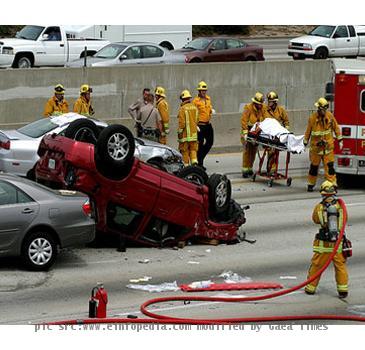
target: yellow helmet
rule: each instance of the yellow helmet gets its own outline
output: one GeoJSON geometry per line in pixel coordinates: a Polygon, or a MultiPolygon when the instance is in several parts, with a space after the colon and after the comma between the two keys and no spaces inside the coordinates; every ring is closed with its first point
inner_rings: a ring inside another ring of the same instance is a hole
{"type": "Polygon", "coordinates": [[[54,93],[57,94],[64,94],[64,92],[65,90],[63,85],[61,84],[57,84],[54,88],[54,93]]]}
{"type": "Polygon", "coordinates": [[[262,93],[258,92],[256,92],[254,97],[250,100],[253,100],[251,101],[257,104],[263,104],[264,102],[264,95],[262,93]]]}
{"type": "Polygon", "coordinates": [[[155,91],[155,95],[162,96],[162,97],[166,97],[165,93],[165,89],[163,87],[157,86],[159,87],[156,87],[155,91]]]}
{"type": "Polygon", "coordinates": [[[190,94],[189,90],[183,90],[180,95],[180,99],[182,100],[190,98],[192,98],[191,94],[190,94]]]}
{"type": "Polygon", "coordinates": [[[268,93],[267,96],[268,101],[273,101],[277,102],[278,100],[278,96],[276,92],[272,91],[268,93]]]}
{"type": "Polygon", "coordinates": [[[317,108],[326,109],[329,107],[329,102],[324,98],[322,97],[318,99],[318,101],[314,104],[317,108]]]}
{"type": "Polygon", "coordinates": [[[87,92],[91,93],[92,92],[92,88],[87,84],[83,84],[82,86],[81,84],[80,91],[81,95],[83,93],[89,93],[87,92]]]}
{"type": "Polygon", "coordinates": [[[202,82],[199,82],[197,89],[198,90],[206,91],[208,89],[207,85],[204,81],[200,81],[202,82]]]}
{"type": "Polygon", "coordinates": [[[337,193],[336,185],[330,181],[328,180],[326,180],[321,184],[320,189],[320,193],[323,195],[332,195],[337,193]]]}

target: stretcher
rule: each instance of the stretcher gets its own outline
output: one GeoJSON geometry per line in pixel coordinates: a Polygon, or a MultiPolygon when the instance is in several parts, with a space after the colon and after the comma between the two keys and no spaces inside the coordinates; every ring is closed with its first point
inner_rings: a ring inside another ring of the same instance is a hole
{"type": "Polygon", "coordinates": [[[255,181],[257,176],[260,176],[268,179],[268,186],[272,187],[274,180],[286,180],[287,186],[291,186],[292,178],[288,176],[288,170],[290,161],[291,153],[300,153],[304,151],[303,136],[296,136],[291,133],[280,125],[274,118],[268,118],[260,123],[256,123],[248,133],[247,141],[257,145],[257,153],[259,161],[259,167],[257,171],[253,173],[252,180],[255,181]],[[279,156],[281,152],[285,152],[286,154],[284,174],[279,172],[279,156]]]}

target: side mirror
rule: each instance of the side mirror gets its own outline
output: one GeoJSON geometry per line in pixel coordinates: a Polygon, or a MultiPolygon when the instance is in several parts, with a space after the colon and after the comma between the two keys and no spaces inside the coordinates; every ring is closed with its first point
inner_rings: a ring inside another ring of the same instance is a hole
{"type": "Polygon", "coordinates": [[[49,36],[48,34],[43,34],[42,36],[42,40],[45,40],[43,41],[48,40],[49,36]]]}
{"type": "Polygon", "coordinates": [[[216,50],[214,49],[216,48],[212,47],[208,49],[208,53],[210,53],[216,50]]]}
{"type": "Polygon", "coordinates": [[[121,55],[119,59],[120,60],[122,61],[123,60],[128,58],[127,55],[121,55]]]}

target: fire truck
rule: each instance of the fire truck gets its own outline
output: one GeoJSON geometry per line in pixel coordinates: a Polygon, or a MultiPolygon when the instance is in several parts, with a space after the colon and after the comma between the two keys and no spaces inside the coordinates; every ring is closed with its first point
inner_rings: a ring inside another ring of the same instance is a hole
{"type": "Polygon", "coordinates": [[[326,98],[331,102],[334,115],[340,127],[344,139],[342,151],[336,143],[335,150],[335,169],[340,181],[346,174],[357,175],[365,175],[365,61],[361,60],[339,59],[332,59],[332,67],[333,77],[331,82],[327,83],[326,88],[326,98]]]}

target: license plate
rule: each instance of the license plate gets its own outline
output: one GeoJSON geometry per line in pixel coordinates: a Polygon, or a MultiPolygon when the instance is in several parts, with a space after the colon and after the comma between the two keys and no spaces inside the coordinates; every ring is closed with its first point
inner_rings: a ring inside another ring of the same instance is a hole
{"type": "Polygon", "coordinates": [[[51,169],[55,169],[55,167],[56,163],[54,159],[49,159],[48,163],[48,167],[51,169]]]}
{"type": "Polygon", "coordinates": [[[365,167],[365,160],[359,160],[358,164],[360,168],[361,167],[365,167]]]}
{"type": "Polygon", "coordinates": [[[299,55],[298,53],[294,53],[293,56],[294,57],[296,58],[300,56],[299,55]]]}

